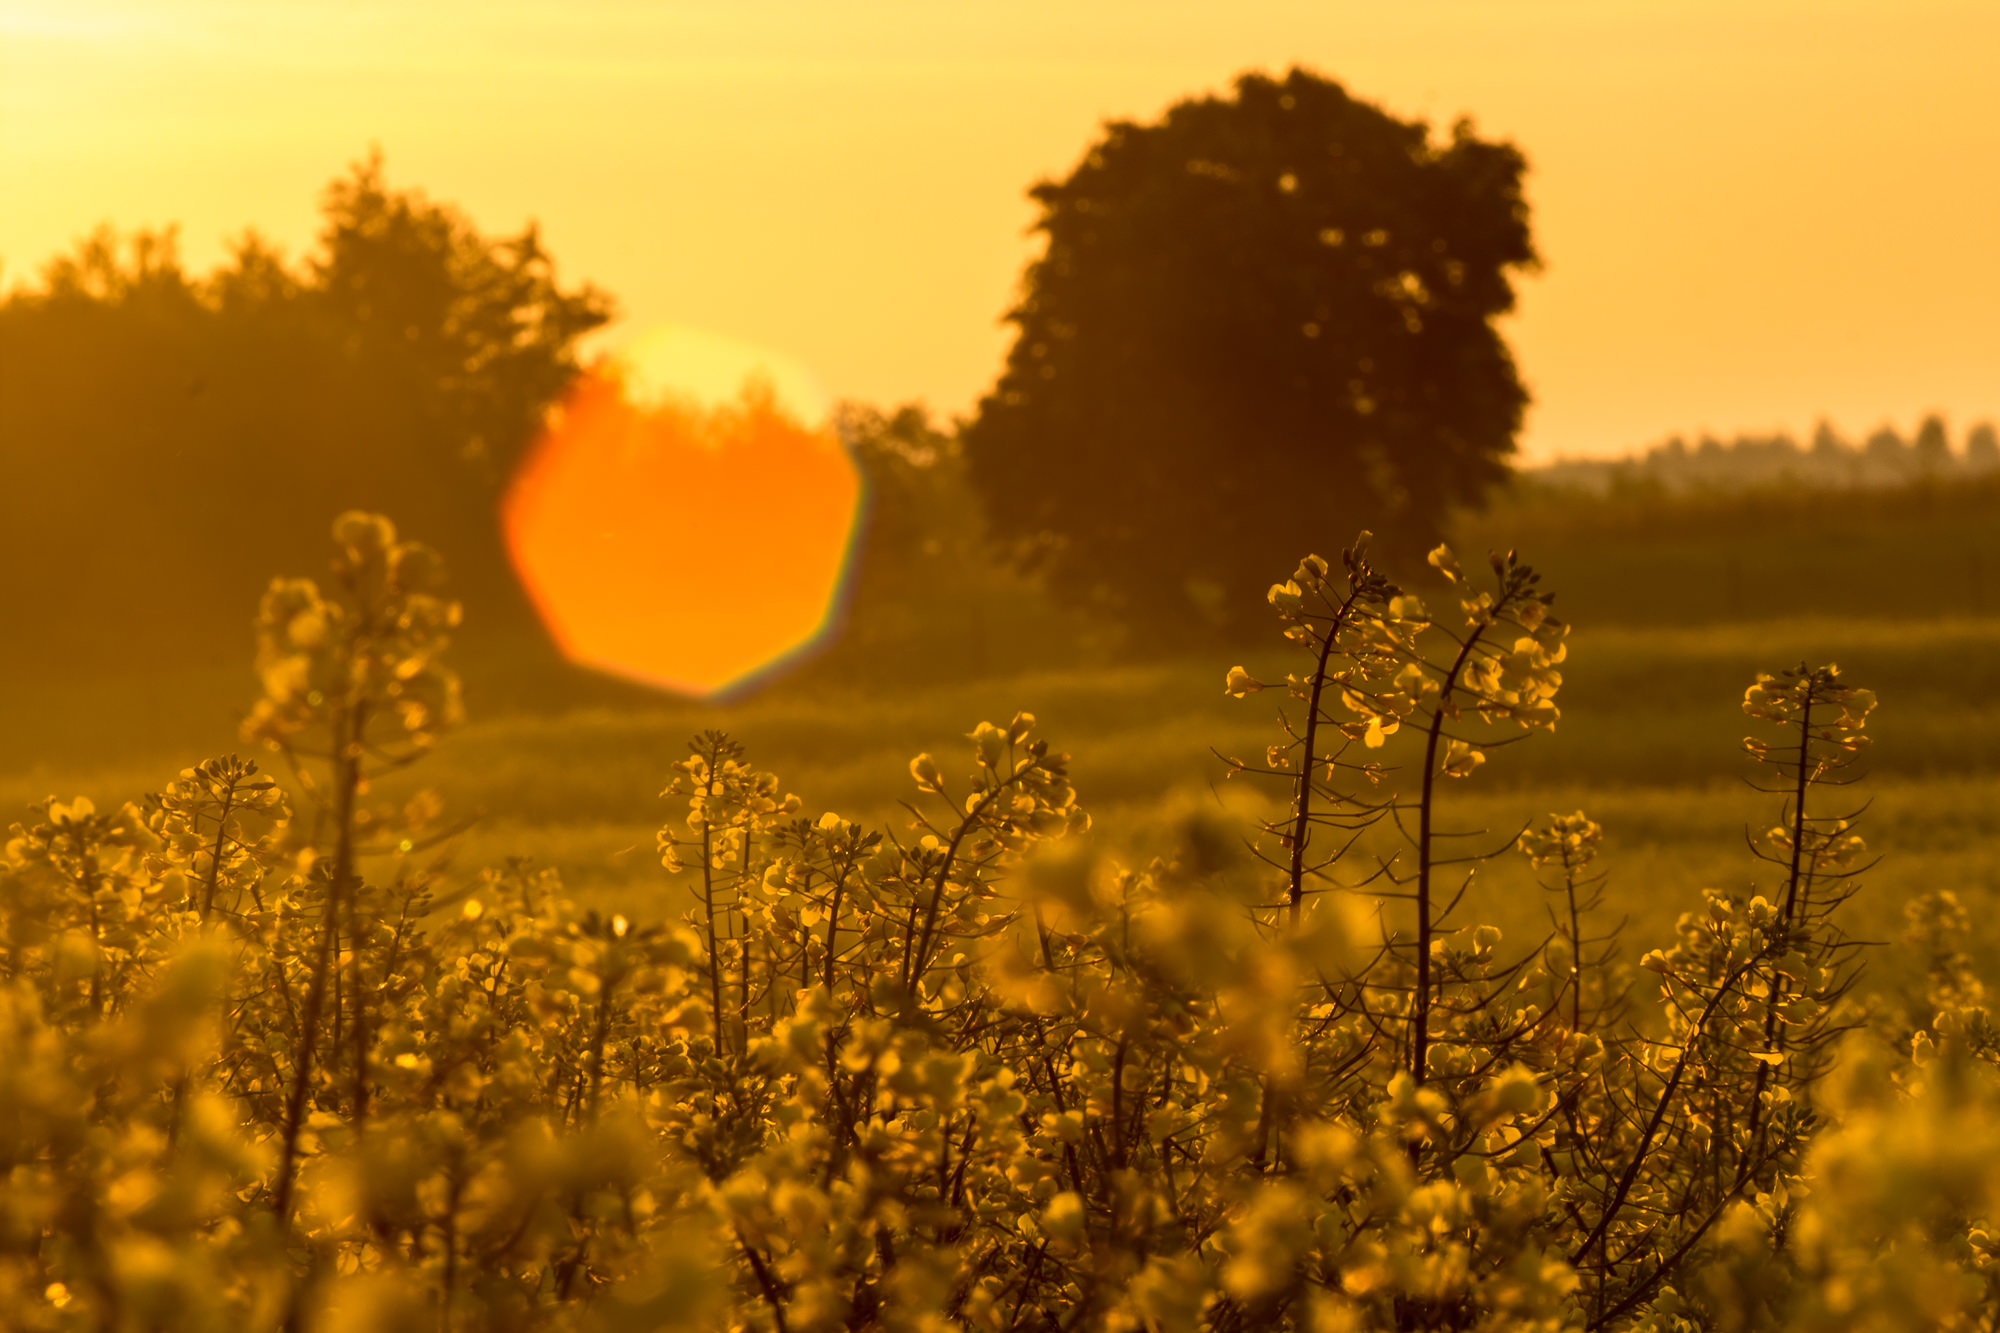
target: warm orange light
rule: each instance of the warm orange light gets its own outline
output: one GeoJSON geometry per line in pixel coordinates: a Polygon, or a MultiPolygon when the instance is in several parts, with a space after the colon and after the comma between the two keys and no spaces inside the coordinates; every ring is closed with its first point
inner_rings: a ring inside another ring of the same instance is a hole
{"type": "Polygon", "coordinates": [[[503,520],[514,565],[549,631],[572,661],[688,694],[711,695],[814,643],[825,631],[837,600],[861,497],[858,471],[828,424],[815,385],[797,365],[713,335],[673,327],[647,336],[579,378],[514,477],[504,502],[503,520]]]}

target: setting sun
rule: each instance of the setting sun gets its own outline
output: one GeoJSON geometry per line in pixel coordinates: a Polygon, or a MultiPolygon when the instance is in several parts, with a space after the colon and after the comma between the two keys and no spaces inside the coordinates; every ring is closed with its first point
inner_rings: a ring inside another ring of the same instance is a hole
{"type": "Polygon", "coordinates": [[[707,332],[670,325],[645,334],[577,380],[513,479],[502,510],[510,555],[544,622],[570,660],[634,680],[697,695],[713,695],[815,642],[835,608],[858,512],[860,476],[827,422],[825,399],[808,371],[786,358],[707,332]]]}

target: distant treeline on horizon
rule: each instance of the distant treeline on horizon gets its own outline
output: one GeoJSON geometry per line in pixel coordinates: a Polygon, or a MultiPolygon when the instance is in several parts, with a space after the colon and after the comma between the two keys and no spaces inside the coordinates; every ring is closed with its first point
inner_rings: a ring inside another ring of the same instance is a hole
{"type": "Polygon", "coordinates": [[[1973,425],[1954,443],[1941,416],[1927,415],[1910,438],[1885,423],[1857,444],[1843,438],[1823,420],[1805,445],[1787,433],[1740,434],[1726,442],[1706,434],[1693,445],[1677,435],[1639,454],[1612,459],[1564,459],[1521,467],[1520,476],[1541,486],[1602,496],[1637,490],[1674,494],[1793,485],[1832,489],[1892,488],[1930,479],[1943,480],[2000,473],[2000,434],[1991,420],[1973,425]]]}

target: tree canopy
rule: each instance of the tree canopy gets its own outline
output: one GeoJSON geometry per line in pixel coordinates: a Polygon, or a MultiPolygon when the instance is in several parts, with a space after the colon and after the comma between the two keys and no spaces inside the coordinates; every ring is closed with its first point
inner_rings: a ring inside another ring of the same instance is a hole
{"type": "Polygon", "coordinates": [[[1367,526],[1403,548],[1429,544],[1452,505],[1476,505],[1505,472],[1527,396],[1493,319],[1514,306],[1511,271],[1535,262],[1521,186],[1526,160],[1512,145],[1482,140],[1462,121],[1440,140],[1421,122],[1399,120],[1312,73],[1294,70],[1281,80],[1251,73],[1237,80],[1234,96],[1181,101],[1158,124],[1111,123],[1069,177],[1033,188],[1046,251],[1026,269],[1020,301],[1007,317],[1018,332],[1001,378],[964,431],[968,465],[995,534],[1073,600],[1106,605],[1161,631],[1200,623],[1227,630],[1291,552],[1367,526]]]}
{"type": "Polygon", "coordinates": [[[254,234],[237,241],[232,258],[205,277],[184,272],[171,231],[122,238],[103,229],[0,301],[0,458],[10,483],[0,493],[0,574],[15,612],[53,630],[19,646],[8,668],[78,670],[129,658],[136,639],[155,662],[238,661],[249,633],[240,609],[257,594],[241,551],[265,552],[253,566],[311,559],[330,514],[347,508],[392,509],[460,551],[458,590],[482,608],[482,620],[532,632],[531,613],[515,587],[494,519],[496,492],[576,366],[576,340],[609,317],[610,300],[590,286],[565,287],[532,225],[516,236],[486,236],[455,208],[388,186],[379,156],[357,164],[323,193],[323,226],[312,253],[290,262],[254,234]]]}

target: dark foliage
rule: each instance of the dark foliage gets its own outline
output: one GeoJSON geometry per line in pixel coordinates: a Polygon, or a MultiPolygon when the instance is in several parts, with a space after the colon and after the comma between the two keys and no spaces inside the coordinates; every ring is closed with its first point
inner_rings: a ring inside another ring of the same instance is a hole
{"type": "Polygon", "coordinates": [[[1478,139],[1463,121],[1443,140],[1296,69],[1281,80],[1246,74],[1233,97],[1182,101],[1155,125],[1113,122],[1069,178],[1034,188],[1047,250],[1027,271],[1006,371],[965,432],[966,458],[995,534],[1075,601],[1105,605],[1153,625],[1239,629],[1274,565],[1327,528],[1372,526],[1392,552],[1425,550],[1452,505],[1473,505],[1503,476],[1527,395],[1491,320],[1514,306],[1509,271],[1535,262],[1520,185],[1526,162],[1513,146],[1478,139]]]}
{"type": "Polygon", "coordinates": [[[1843,440],[1828,421],[1820,420],[1806,446],[1786,433],[1744,433],[1726,441],[1706,434],[1693,446],[1677,435],[1638,454],[1615,458],[1562,459],[1523,472],[1522,479],[1542,486],[1622,499],[1648,494],[1661,497],[1690,495],[1710,500],[1761,488],[1779,492],[1887,490],[1927,485],[1957,488],[2000,470],[2000,451],[1991,421],[1975,424],[1965,433],[1963,449],[1953,449],[1944,419],[1932,412],[1922,419],[1908,443],[1890,424],[1870,433],[1864,448],[1843,440]]]}
{"type": "Polygon", "coordinates": [[[0,300],[0,536],[0,568],[14,612],[44,630],[14,647],[12,672],[75,671],[128,658],[136,639],[156,662],[241,659],[249,635],[240,609],[256,592],[255,568],[312,558],[328,507],[396,508],[462,551],[460,585],[497,622],[531,626],[505,560],[494,517],[497,488],[574,368],[577,338],[609,317],[609,299],[590,287],[564,288],[532,225],[517,237],[486,237],[455,209],[388,187],[378,156],[328,186],[316,252],[291,265],[253,234],[239,242],[231,261],[204,278],[183,271],[171,232],[121,239],[104,230],[45,268],[41,281],[0,300]]]}

